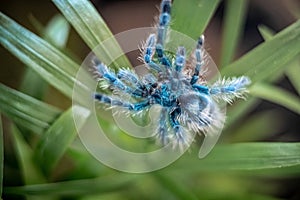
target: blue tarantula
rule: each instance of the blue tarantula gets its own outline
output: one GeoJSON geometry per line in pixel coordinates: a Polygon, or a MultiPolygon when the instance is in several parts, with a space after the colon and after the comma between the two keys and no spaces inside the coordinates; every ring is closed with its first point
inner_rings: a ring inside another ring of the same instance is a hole
{"type": "Polygon", "coordinates": [[[223,128],[225,117],[221,111],[217,102],[221,101],[231,103],[236,97],[241,98],[246,91],[246,86],[250,84],[249,78],[242,76],[242,77],[218,80],[214,84],[210,85],[201,79],[204,72],[202,68],[204,64],[204,36],[199,37],[192,55],[194,61],[192,73],[187,71],[186,49],[180,45],[175,56],[168,56],[164,49],[164,46],[171,17],[171,0],[162,0],[156,34],[150,34],[144,45],[141,58],[150,71],[150,73],[140,78],[137,74],[128,69],[120,69],[116,74],[103,63],[95,61],[94,68],[99,80],[104,81],[116,92],[129,94],[136,102],[125,101],[108,95],[97,93],[93,94],[95,99],[104,104],[109,104],[111,108],[116,106],[125,108],[130,111],[137,112],[148,109],[154,105],[160,105],[161,107],[156,133],[157,138],[164,146],[171,141],[181,148],[192,140],[189,131],[193,131],[197,133],[210,134],[223,128]],[[171,134],[168,130],[172,129],[171,134]]]}

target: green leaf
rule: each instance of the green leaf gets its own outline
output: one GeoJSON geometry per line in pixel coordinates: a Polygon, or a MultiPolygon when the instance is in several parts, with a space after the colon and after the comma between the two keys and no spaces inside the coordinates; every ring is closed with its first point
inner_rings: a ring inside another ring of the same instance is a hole
{"type": "MultiPolygon", "coordinates": [[[[226,121],[226,128],[230,130],[231,125],[234,125],[234,123],[237,123],[240,118],[250,112],[259,103],[259,99],[252,96],[248,96],[246,101],[238,103],[233,106],[230,107],[227,113],[228,117],[226,121]]],[[[266,40],[270,40],[274,35],[274,31],[263,25],[260,25],[258,28],[261,34],[264,38],[266,40]]],[[[276,72],[273,76],[267,77],[265,81],[268,82],[273,82],[279,80],[283,75],[283,73],[285,70],[283,66],[281,69],[276,72]]]]}
{"type": "Polygon", "coordinates": [[[22,173],[25,184],[38,184],[45,183],[46,181],[41,172],[37,167],[33,161],[33,151],[31,148],[22,137],[22,135],[17,128],[13,125],[12,124],[11,132],[13,136],[14,144],[16,150],[18,162],[21,169],[21,173],[22,173]]]}
{"type": "Polygon", "coordinates": [[[194,39],[198,38],[204,31],[215,11],[220,1],[218,0],[189,0],[189,3],[185,0],[175,0],[172,9],[172,16],[174,20],[171,25],[171,28],[177,31],[185,34],[189,36],[194,39]]]}
{"type": "MultiPolygon", "coordinates": [[[[298,93],[299,95],[300,93],[300,79],[298,78],[298,74],[300,74],[300,61],[299,57],[295,57],[297,58],[293,61],[291,63],[287,68],[286,66],[285,72],[293,86],[294,86],[298,93]]],[[[260,32],[263,36],[265,40],[268,40],[272,38],[274,34],[274,31],[265,26],[259,26],[259,30],[260,32]]]]}
{"type": "Polygon", "coordinates": [[[264,39],[266,41],[270,40],[275,34],[275,32],[268,27],[264,25],[260,25],[259,24],[258,29],[260,33],[264,39]]]}
{"type": "Polygon", "coordinates": [[[62,15],[55,15],[48,23],[44,30],[44,36],[43,36],[45,39],[56,47],[60,48],[64,48],[66,45],[68,38],[70,30],[70,25],[62,15]]]}
{"type": "Polygon", "coordinates": [[[123,54],[123,52],[116,40],[112,40],[113,44],[112,45],[113,48],[108,48],[100,43],[107,39],[113,37],[113,35],[102,18],[94,7],[89,1],[85,0],[53,0],[54,4],[56,5],[86,43],[94,52],[100,60],[104,63],[111,63],[112,59],[112,55],[122,55],[120,58],[113,62],[113,66],[118,67],[131,66],[127,58],[123,54]]]}
{"type": "Polygon", "coordinates": [[[58,162],[74,139],[77,134],[77,129],[80,129],[84,124],[91,112],[82,107],[74,106],[68,110],[61,115],[47,130],[42,136],[35,150],[35,158],[43,170],[44,173],[48,175],[58,162]],[[78,115],[79,120],[75,127],[74,122],[73,115],[78,115]]]}
{"type": "MultiPolygon", "coordinates": [[[[70,29],[70,27],[67,21],[60,15],[55,15],[44,29],[41,27],[43,34],[43,38],[54,45],[56,47],[62,48],[65,47],[68,37],[70,29]]],[[[40,100],[43,97],[48,85],[38,74],[30,68],[27,68],[27,69],[24,76],[22,81],[20,90],[25,93],[40,100]]],[[[34,19],[35,23],[38,24],[37,20],[34,19]]]]}
{"type": "Polygon", "coordinates": [[[268,78],[280,70],[289,62],[299,55],[300,51],[300,20],[299,20],[276,35],[271,39],[263,43],[247,54],[227,67],[223,68],[222,73],[225,76],[238,76],[245,75],[249,76],[252,80],[254,82],[260,81],[268,78]]]}
{"type": "Polygon", "coordinates": [[[4,149],[3,132],[3,128],[2,123],[1,112],[0,115],[0,197],[2,200],[1,196],[2,198],[3,181],[3,177],[4,161],[4,149]]]}
{"type": "Polygon", "coordinates": [[[250,90],[251,94],[254,96],[273,102],[283,106],[299,114],[300,114],[300,98],[287,91],[283,89],[281,89],[275,86],[270,85],[270,84],[257,83],[251,87],[250,90]]]}
{"type": "Polygon", "coordinates": [[[0,43],[24,63],[35,71],[49,83],[70,98],[72,95],[72,91],[75,80],[75,76],[79,66],[66,56],[54,47],[34,34],[22,27],[12,20],[6,16],[0,12],[0,43]]]}
{"type": "Polygon", "coordinates": [[[181,169],[186,170],[187,165],[190,171],[202,171],[235,170],[252,170],[265,169],[280,168],[292,166],[300,166],[300,143],[275,143],[267,142],[265,143],[245,143],[224,145],[220,145],[216,146],[208,156],[203,159],[199,160],[195,159],[197,152],[192,153],[194,154],[186,155],[181,158],[173,164],[172,169],[177,170],[181,169]]]}
{"type": "Polygon", "coordinates": [[[154,176],[158,181],[161,185],[163,187],[167,189],[179,199],[192,200],[197,200],[198,198],[186,187],[182,184],[177,183],[178,180],[176,178],[176,180],[169,176],[161,173],[155,173],[154,176]]]}
{"type": "Polygon", "coordinates": [[[288,78],[300,96],[300,81],[299,77],[300,71],[300,58],[296,58],[298,59],[295,59],[295,62],[294,60],[288,68],[287,66],[286,72],[286,76],[287,74],[288,78]]]}
{"type": "Polygon", "coordinates": [[[29,96],[0,84],[0,108],[1,112],[7,116],[13,121],[24,127],[25,127],[37,133],[41,133],[45,129],[49,127],[49,126],[61,111],[59,109],[37,100],[29,96]]]}
{"type": "Polygon", "coordinates": [[[225,18],[222,41],[221,62],[220,61],[221,66],[225,66],[229,64],[233,59],[234,55],[241,33],[245,19],[247,5],[248,1],[246,0],[228,0],[226,1],[225,18]]]}
{"type": "Polygon", "coordinates": [[[4,192],[8,194],[32,195],[87,195],[98,194],[115,191],[119,191],[119,190],[130,186],[131,182],[135,180],[137,176],[133,175],[123,174],[115,174],[117,175],[112,175],[94,179],[86,179],[69,181],[52,183],[46,184],[41,184],[31,185],[16,187],[8,187],[4,188],[4,192]]]}
{"type": "Polygon", "coordinates": [[[21,84],[20,91],[35,98],[39,100],[42,100],[44,96],[45,92],[48,87],[48,85],[41,77],[41,76],[30,68],[27,68],[27,69],[23,77],[22,83],[21,84]]]}

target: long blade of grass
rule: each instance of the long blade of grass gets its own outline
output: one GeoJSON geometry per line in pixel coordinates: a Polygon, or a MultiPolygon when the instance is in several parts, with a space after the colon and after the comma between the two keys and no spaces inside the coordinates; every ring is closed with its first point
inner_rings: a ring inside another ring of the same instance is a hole
{"type": "Polygon", "coordinates": [[[53,0],[54,4],[56,5],[86,43],[94,52],[101,61],[105,63],[111,63],[112,59],[112,55],[122,55],[120,58],[113,62],[114,67],[118,67],[131,66],[127,58],[123,55],[122,50],[116,40],[112,40],[113,44],[113,48],[109,49],[101,44],[105,40],[109,38],[113,37],[113,35],[107,26],[105,22],[94,7],[89,1],[85,0],[53,0]]]}
{"type": "Polygon", "coordinates": [[[222,41],[221,60],[220,65],[221,63],[221,67],[228,65],[233,59],[236,48],[240,37],[243,25],[245,20],[246,10],[248,2],[247,0],[227,0],[226,3],[225,16],[225,20],[224,24],[222,41]]]}
{"type": "Polygon", "coordinates": [[[80,129],[84,124],[87,119],[88,119],[90,112],[82,107],[74,106],[68,110],[61,115],[47,130],[42,136],[35,150],[35,158],[45,174],[48,175],[58,162],[74,139],[77,134],[77,129],[80,129]],[[77,115],[80,119],[75,126],[74,122],[73,115],[77,115]]]}
{"type": "Polygon", "coordinates": [[[297,58],[296,60],[292,62],[291,66],[289,66],[286,70],[286,74],[288,77],[288,78],[300,96],[300,81],[299,77],[300,71],[300,58],[297,58]]]}
{"type": "Polygon", "coordinates": [[[264,25],[260,25],[259,24],[258,29],[260,33],[264,39],[266,41],[270,40],[275,34],[275,32],[271,29],[268,27],[264,25]]]}
{"type": "MultiPolygon", "coordinates": [[[[41,27],[39,27],[44,39],[45,39],[56,47],[63,48],[65,47],[68,37],[70,29],[70,27],[68,23],[65,19],[65,18],[60,15],[55,15],[49,22],[45,28],[41,27]]],[[[27,68],[21,84],[20,92],[21,91],[29,95],[38,99],[42,99],[47,88],[48,84],[43,80],[41,76],[30,68],[27,68]]]]}
{"type": "Polygon", "coordinates": [[[3,182],[3,177],[4,161],[4,149],[3,134],[3,130],[2,123],[1,112],[0,115],[0,197],[2,200],[1,196],[2,198],[3,182]]]}
{"type": "Polygon", "coordinates": [[[98,194],[115,191],[119,191],[120,189],[124,189],[130,185],[137,177],[133,175],[123,174],[115,174],[117,175],[112,175],[94,179],[87,179],[77,180],[62,182],[43,184],[30,185],[17,187],[8,187],[4,188],[4,192],[8,194],[33,195],[85,195],[98,194]]]}
{"type": "Polygon", "coordinates": [[[289,62],[299,55],[300,51],[300,20],[299,20],[293,24],[276,35],[271,39],[267,41],[260,45],[250,52],[232,64],[226,67],[221,71],[223,75],[227,76],[238,75],[245,75],[249,76],[252,80],[254,82],[260,81],[268,78],[274,74],[282,68],[289,62]]]}
{"type": "Polygon", "coordinates": [[[215,147],[209,155],[205,158],[201,160],[195,159],[197,152],[189,155],[186,155],[179,160],[173,164],[172,169],[177,170],[186,170],[187,165],[190,171],[205,171],[240,170],[252,170],[265,169],[280,168],[300,165],[300,143],[274,143],[268,142],[266,143],[244,143],[225,145],[219,145],[215,147]]]}
{"type": "Polygon", "coordinates": [[[35,71],[49,83],[70,98],[72,95],[72,91],[73,85],[75,81],[75,76],[78,69],[79,65],[74,62],[58,50],[48,43],[34,34],[22,27],[11,19],[4,15],[5,14],[0,13],[0,43],[24,63],[35,71]]]}
{"type": "MultiPolygon", "coordinates": [[[[293,61],[291,63],[285,70],[285,72],[289,79],[292,84],[299,94],[300,94],[300,79],[298,78],[298,74],[300,74],[300,57],[295,57],[297,58],[293,61]]],[[[273,37],[274,33],[271,29],[265,26],[262,25],[258,27],[261,34],[264,38],[265,40],[269,40],[273,37]]]]}
{"type": "Polygon", "coordinates": [[[56,15],[49,21],[47,25],[43,31],[43,38],[47,41],[54,45],[54,46],[59,48],[63,48],[65,47],[69,36],[70,30],[70,26],[68,22],[62,15],[58,14],[59,15],[56,15]]]}
{"type": "Polygon", "coordinates": [[[172,16],[174,20],[171,25],[171,28],[177,31],[185,34],[189,36],[194,39],[198,38],[204,31],[215,11],[220,1],[218,0],[189,0],[188,4],[185,0],[175,0],[172,9],[172,16]]]}
{"type": "Polygon", "coordinates": [[[18,129],[18,128],[13,125],[12,124],[11,130],[11,134],[12,132],[14,142],[14,146],[16,150],[17,158],[25,184],[38,184],[45,183],[46,181],[41,172],[34,162],[33,159],[33,151],[31,148],[22,137],[22,135],[18,129]]]}
{"type": "Polygon", "coordinates": [[[163,187],[167,189],[179,199],[192,200],[196,200],[198,199],[188,188],[181,184],[178,184],[177,181],[165,174],[159,173],[155,173],[154,176],[159,182],[162,186],[163,187]]]}
{"type": "Polygon", "coordinates": [[[7,87],[0,83],[0,108],[1,112],[7,116],[15,122],[24,127],[37,133],[41,133],[44,130],[49,127],[49,126],[59,114],[61,111],[54,107],[42,102],[22,93],[7,87]]]}
{"type": "MultiPolygon", "coordinates": [[[[239,103],[229,109],[227,113],[228,117],[226,121],[226,128],[228,128],[236,122],[243,116],[253,109],[259,102],[259,100],[255,97],[248,97],[246,102],[239,103]]],[[[275,35],[274,31],[267,27],[261,24],[258,28],[265,41],[269,41],[275,35]]],[[[265,81],[269,82],[273,82],[279,79],[283,76],[283,72],[287,69],[282,68],[281,66],[282,69],[277,70],[277,72],[271,76],[270,77],[266,77],[265,81]]],[[[289,65],[294,65],[294,61],[289,65]]],[[[288,66],[287,71],[289,68],[288,66]]]]}
{"type": "Polygon", "coordinates": [[[275,86],[270,85],[270,84],[257,83],[251,87],[250,90],[251,94],[254,96],[273,102],[283,106],[299,114],[300,114],[300,98],[299,98],[291,93],[283,89],[281,89],[275,86]]]}

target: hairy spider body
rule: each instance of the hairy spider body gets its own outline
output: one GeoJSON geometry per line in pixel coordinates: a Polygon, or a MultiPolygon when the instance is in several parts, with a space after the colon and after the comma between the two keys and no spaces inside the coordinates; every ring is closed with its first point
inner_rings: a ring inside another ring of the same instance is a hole
{"type": "Polygon", "coordinates": [[[167,56],[164,50],[164,44],[166,37],[168,28],[171,18],[171,0],[162,0],[160,11],[159,21],[156,34],[150,34],[144,45],[141,58],[151,73],[147,74],[141,78],[132,71],[128,69],[121,69],[116,73],[109,69],[105,64],[95,61],[95,72],[99,80],[104,80],[112,88],[114,92],[128,94],[133,97],[137,101],[133,102],[125,101],[121,99],[100,93],[95,93],[94,98],[100,102],[110,105],[112,107],[116,106],[125,108],[130,111],[137,112],[148,109],[153,105],[161,105],[160,115],[156,132],[157,137],[163,145],[167,144],[170,140],[180,148],[189,143],[191,138],[188,131],[201,132],[205,135],[220,129],[223,125],[225,118],[224,114],[220,110],[217,101],[223,101],[231,103],[235,97],[241,98],[246,91],[246,86],[250,84],[249,78],[243,76],[237,78],[225,79],[219,80],[210,86],[204,81],[198,81],[205,71],[201,68],[204,64],[204,36],[199,37],[193,53],[194,65],[193,73],[187,73],[185,69],[187,65],[186,62],[186,51],[184,47],[179,47],[175,56],[167,56]],[[171,134],[168,132],[169,127],[173,130],[171,134]]]}

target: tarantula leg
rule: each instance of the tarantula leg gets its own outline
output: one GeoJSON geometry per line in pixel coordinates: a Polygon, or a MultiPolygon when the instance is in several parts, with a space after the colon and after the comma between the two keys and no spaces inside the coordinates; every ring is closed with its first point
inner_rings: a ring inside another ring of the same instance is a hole
{"type": "Polygon", "coordinates": [[[204,62],[203,59],[203,53],[204,39],[204,35],[203,35],[201,36],[200,36],[197,42],[196,49],[194,54],[196,59],[196,64],[195,68],[194,73],[193,75],[190,83],[193,85],[194,84],[198,81],[199,77],[199,73],[204,62]]]}
{"type": "Polygon", "coordinates": [[[219,100],[223,100],[229,103],[232,103],[235,98],[243,98],[245,93],[247,93],[246,85],[247,86],[251,84],[251,83],[250,79],[248,77],[242,76],[237,78],[236,77],[227,79],[223,79],[216,82],[209,90],[209,94],[210,94],[215,98],[219,100]]]}
{"type": "Polygon", "coordinates": [[[198,92],[204,94],[202,93],[206,94],[209,94],[209,88],[206,86],[198,84],[193,84],[192,87],[198,92]]]}
{"type": "Polygon", "coordinates": [[[140,94],[139,96],[147,95],[146,94],[146,92],[142,82],[139,79],[135,73],[129,70],[124,69],[120,69],[117,74],[117,76],[119,79],[127,84],[131,85],[135,90],[134,93],[136,93],[140,94]]]}
{"type": "Polygon", "coordinates": [[[177,51],[175,62],[175,66],[176,64],[175,69],[176,71],[180,72],[185,65],[186,59],[186,52],[184,47],[179,47],[177,51]]]}
{"type": "Polygon", "coordinates": [[[156,42],[155,34],[150,34],[146,41],[146,43],[144,47],[144,50],[143,55],[144,53],[143,59],[146,64],[151,68],[158,72],[162,71],[161,70],[160,66],[155,63],[152,59],[154,52],[154,50],[156,42]]]}
{"type": "Polygon", "coordinates": [[[179,115],[181,114],[181,110],[178,106],[175,110],[171,111],[171,112],[169,115],[169,119],[170,125],[172,128],[174,132],[175,139],[174,144],[174,146],[180,146],[178,147],[182,150],[184,146],[188,145],[188,143],[190,139],[188,136],[185,132],[178,119],[179,119],[179,115]]]}
{"type": "Polygon", "coordinates": [[[164,43],[166,39],[167,32],[168,26],[170,22],[171,18],[171,0],[163,0],[161,4],[159,20],[159,22],[157,30],[157,34],[156,53],[158,58],[161,64],[162,64],[168,67],[171,67],[171,63],[169,59],[164,55],[164,43]]]}
{"type": "Polygon", "coordinates": [[[109,104],[112,106],[119,106],[127,109],[131,111],[139,111],[147,108],[150,106],[150,102],[147,100],[135,103],[131,103],[122,101],[118,99],[113,98],[103,94],[97,93],[95,93],[94,96],[94,98],[100,102],[107,104],[109,104]]]}
{"type": "Polygon", "coordinates": [[[167,125],[166,121],[167,113],[168,110],[166,108],[162,108],[159,118],[159,123],[158,121],[159,125],[157,131],[157,137],[159,141],[160,141],[162,145],[166,145],[169,141],[169,139],[167,133],[167,125]]]}
{"type": "Polygon", "coordinates": [[[139,89],[135,88],[135,89],[123,83],[124,82],[120,80],[115,73],[108,69],[106,65],[100,62],[99,62],[96,67],[100,76],[107,81],[109,85],[121,91],[137,97],[143,97],[143,91],[142,91],[139,89]]]}

